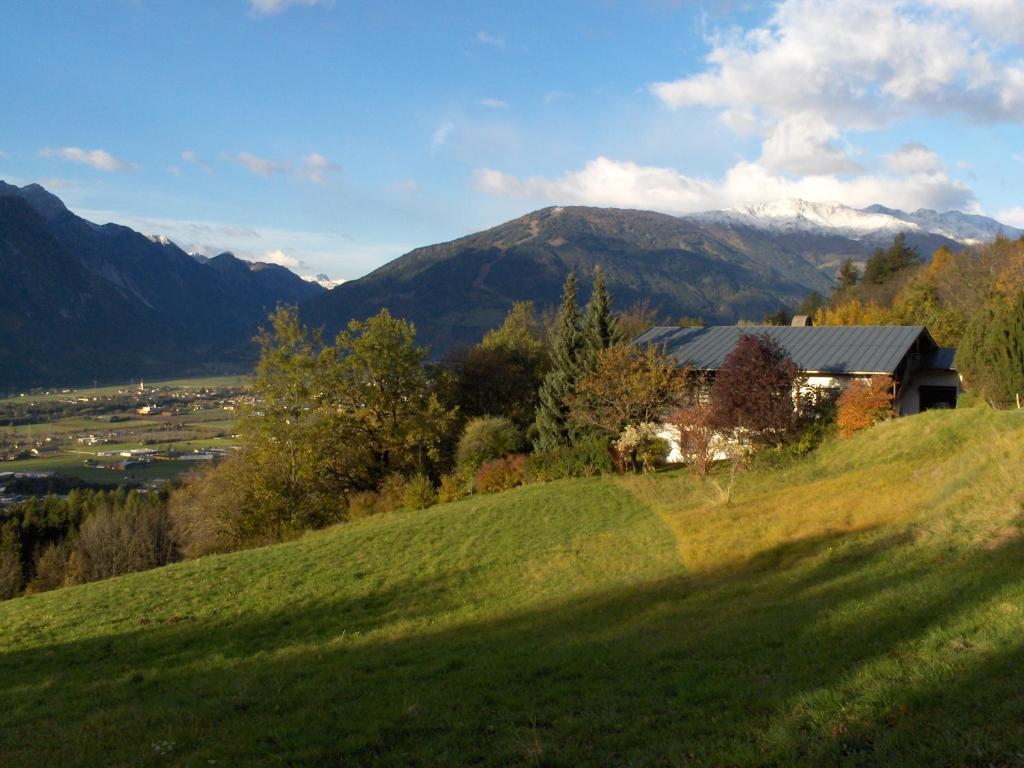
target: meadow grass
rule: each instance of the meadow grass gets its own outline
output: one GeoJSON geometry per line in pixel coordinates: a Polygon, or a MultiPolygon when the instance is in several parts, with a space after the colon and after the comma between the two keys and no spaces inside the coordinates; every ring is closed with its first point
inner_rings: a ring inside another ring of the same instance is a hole
{"type": "Polygon", "coordinates": [[[1024,540],[1021,536],[1024,452],[1024,414],[978,410],[931,414],[895,421],[781,467],[761,467],[738,477],[728,505],[711,485],[683,473],[562,481],[412,512],[394,513],[320,532],[278,545],[0,603],[0,766],[407,765],[849,765],[853,766],[1016,765],[1024,762],[1024,540]]]}

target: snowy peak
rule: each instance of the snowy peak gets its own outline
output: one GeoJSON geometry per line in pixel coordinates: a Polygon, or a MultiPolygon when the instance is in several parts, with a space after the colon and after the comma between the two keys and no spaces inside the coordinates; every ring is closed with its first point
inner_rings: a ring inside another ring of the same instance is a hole
{"type": "Polygon", "coordinates": [[[319,285],[324,288],[329,290],[338,286],[346,282],[344,279],[333,279],[325,274],[321,273],[314,276],[306,275],[302,276],[302,279],[319,285]]]}
{"type": "Polygon", "coordinates": [[[825,232],[860,240],[875,236],[888,237],[900,231],[939,235],[964,244],[973,244],[991,240],[1000,234],[1012,238],[1020,237],[1024,232],[987,217],[954,211],[940,212],[924,209],[910,213],[878,205],[860,209],[833,202],[820,203],[794,199],[785,199],[743,207],[697,214],[685,217],[696,221],[727,226],[743,226],[782,232],[825,232]]]}

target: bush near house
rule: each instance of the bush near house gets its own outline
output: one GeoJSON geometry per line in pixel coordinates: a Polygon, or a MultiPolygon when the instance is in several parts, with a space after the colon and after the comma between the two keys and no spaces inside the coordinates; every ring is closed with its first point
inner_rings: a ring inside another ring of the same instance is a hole
{"type": "Polygon", "coordinates": [[[892,379],[887,376],[874,376],[867,379],[855,379],[846,387],[838,398],[836,422],[841,437],[849,437],[857,432],[868,428],[893,415],[892,379]]]}

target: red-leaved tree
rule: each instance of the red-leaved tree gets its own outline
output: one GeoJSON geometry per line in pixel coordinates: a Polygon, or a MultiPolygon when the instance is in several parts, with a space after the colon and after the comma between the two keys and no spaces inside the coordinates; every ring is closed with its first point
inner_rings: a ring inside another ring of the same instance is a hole
{"type": "Polygon", "coordinates": [[[780,445],[795,435],[801,427],[803,412],[799,390],[803,378],[800,370],[784,348],[767,334],[744,333],[717,373],[712,394],[712,407],[715,423],[723,429],[736,431],[739,436],[755,444],[780,445]]]}

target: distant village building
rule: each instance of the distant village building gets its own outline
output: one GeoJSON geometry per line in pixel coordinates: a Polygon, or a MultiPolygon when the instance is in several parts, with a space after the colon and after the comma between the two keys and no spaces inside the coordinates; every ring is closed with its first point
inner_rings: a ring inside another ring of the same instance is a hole
{"type": "Polygon", "coordinates": [[[953,365],[955,349],[940,347],[924,326],[812,326],[806,318],[796,318],[792,326],[714,326],[699,328],[653,327],[636,339],[636,344],[660,346],[681,365],[714,375],[735,347],[743,333],[767,334],[783,348],[806,375],[808,386],[844,388],[850,381],[881,375],[892,377],[895,409],[899,415],[909,415],[936,408],[955,408],[960,390],[960,379],[953,365]]]}

